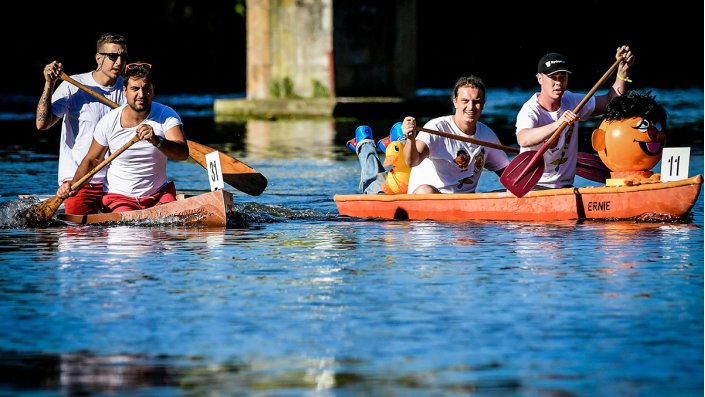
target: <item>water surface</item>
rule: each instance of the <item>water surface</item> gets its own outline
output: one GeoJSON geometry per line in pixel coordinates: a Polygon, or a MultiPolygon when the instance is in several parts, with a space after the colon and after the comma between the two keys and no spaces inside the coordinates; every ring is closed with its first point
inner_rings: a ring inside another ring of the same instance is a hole
{"type": "MultiPolygon", "coordinates": [[[[347,396],[370,395],[401,396],[703,396],[703,196],[698,199],[691,218],[679,223],[597,222],[488,222],[370,221],[338,217],[332,195],[356,192],[360,172],[355,156],[343,146],[358,123],[370,124],[380,139],[395,120],[281,121],[214,126],[208,118],[185,118],[189,138],[222,149],[264,174],[270,182],[266,191],[256,198],[229,188],[247,222],[221,229],[194,229],[169,225],[71,226],[21,227],[8,222],[18,194],[53,195],[56,187],[56,157],[52,141],[40,142],[31,121],[15,117],[3,125],[17,143],[0,151],[0,296],[0,395],[25,396],[177,396],[288,395],[347,396]]],[[[660,93],[668,102],[674,146],[691,146],[690,175],[703,174],[702,91],[660,93]]],[[[528,93],[492,90],[486,116],[498,124],[497,130],[511,131],[512,112],[528,93]]],[[[192,161],[169,163],[169,173],[180,191],[198,193],[209,189],[206,171],[192,161]]],[[[494,174],[484,174],[479,191],[502,187],[494,174]]],[[[204,107],[187,101],[195,113],[204,107]]],[[[579,187],[590,183],[577,178],[579,187]]]]}

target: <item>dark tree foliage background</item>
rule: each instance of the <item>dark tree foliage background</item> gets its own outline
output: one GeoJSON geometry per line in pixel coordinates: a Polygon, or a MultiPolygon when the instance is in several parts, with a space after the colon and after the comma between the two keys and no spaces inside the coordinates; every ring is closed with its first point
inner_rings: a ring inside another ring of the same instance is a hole
{"type": "MultiPolygon", "coordinates": [[[[418,87],[449,87],[458,76],[472,73],[481,76],[490,87],[532,87],[536,85],[534,76],[538,59],[545,52],[560,51],[572,61],[574,70],[573,87],[590,87],[611,64],[617,45],[628,43],[636,53],[637,62],[632,76],[637,87],[703,87],[703,2],[664,1],[651,8],[634,1],[588,0],[573,4],[555,3],[500,1],[468,2],[418,0],[417,17],[418,50],[416,59],[418,70],[418,87]]],[[[136,3],[115,3],[115,9],[107,9],[111,4],[82,1],[51,3],[20,2],[5,10],[0,17],[0,35],[4,56],[0,66],[4,79],[0,94],[39,94],[43,84],[42,70],[44,65],[55,58],[63,61],[68,74],[88,71],[94,67],[95,42],[99,35],[110,30],[127,35],[130,59],[152,62],[158,72],[158,93],[205,93],[222,94],[244,92],[246,62],[244,0],[216,1],[156,0],[136,3]]]]}

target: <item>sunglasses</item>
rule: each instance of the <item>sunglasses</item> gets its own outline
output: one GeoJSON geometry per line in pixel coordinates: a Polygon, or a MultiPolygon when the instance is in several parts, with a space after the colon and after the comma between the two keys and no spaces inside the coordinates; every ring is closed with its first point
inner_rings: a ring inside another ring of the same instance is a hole
{"type": "Polygon", "coordinates": [[[133,69],[137,69],[139,68],[143,69],[147,71],[151,71],[152,65],[148,63],[144,62],[135,62],[126,65],[125,72],[129,71],[133,69]]]}
{"type": "Polygon", "coordinates": [[[101,55],[105,56],[113,62],[116,62],[118,58],[122,58],[124,62],[125,61],[126,61],[128,57],[127,53],[98,53],[101,55]]]}

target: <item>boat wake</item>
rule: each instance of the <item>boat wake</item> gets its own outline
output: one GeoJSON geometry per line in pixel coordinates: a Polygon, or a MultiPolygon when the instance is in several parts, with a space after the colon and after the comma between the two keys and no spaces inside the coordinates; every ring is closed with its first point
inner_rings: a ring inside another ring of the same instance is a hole
{"type": "MultiPolygon", "coordinates": [[[[9,201],[1,202],[0,205],[0,228],[24,228],[37,226],[36,222],[28,217],[26,215],[31,207],[41,202],[41,198],[34,196],[30,196],[9,201]]],[[[52,226],[61,225],[60,221],[53,219],[42,223],[43,226],[52,226]]]]}
{"type": "Polygon", "coordinates": [[[236,205],[237,212],[242,222],[249,223],[278,223],[296,220],[333,221],[339,218],[338,214],[326,214],[310,209],[302,210],[298,210],[276,205],[269,205],[252,202],[241,203],[236,205]]]}
{"type": "MultiPolygon", "coordinates": [[[[308,209],[304,210],[298,210],[276,205],[269,205],[251,202],[236,205],[237,213],[228,222],[227,228],[246,228],[254,224],[281,223],[297,220],[331,221],[339,219],[338,214],[327,214],[308,209]]],[[[33,196],[29,196],[0,203],[0,228],[25,228],[38,226],[22,215],[31,207],[41,202],[41,197],[33,196]]],[[[180,224],[180,219],[173,217],[165,217],[157,219],[148,219],[110,222],[109,224],[117,225],[125,225],[151,227],[175,226],[180,224]]],[[[62,226],[69,223],[53,218],[40,226],[47,227],[62,226]]]]}

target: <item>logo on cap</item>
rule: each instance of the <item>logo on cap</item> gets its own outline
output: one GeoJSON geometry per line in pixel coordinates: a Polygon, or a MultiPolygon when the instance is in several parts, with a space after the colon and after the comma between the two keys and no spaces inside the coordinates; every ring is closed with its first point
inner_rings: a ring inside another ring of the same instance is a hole
{"type": "Polygon", "coordinates": [[[562,72],[571,73],[567,62],[561,54],[555,53],[550,53],[543,56],[540,60],[538,66],[538,72],[543,74],[550,75],[558,72],[562,72]]]}

